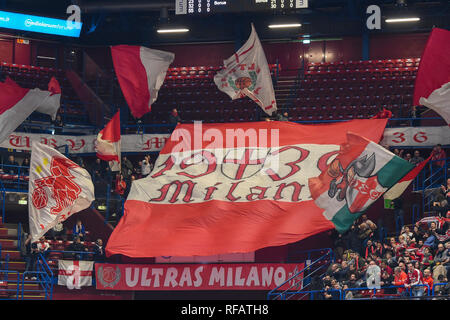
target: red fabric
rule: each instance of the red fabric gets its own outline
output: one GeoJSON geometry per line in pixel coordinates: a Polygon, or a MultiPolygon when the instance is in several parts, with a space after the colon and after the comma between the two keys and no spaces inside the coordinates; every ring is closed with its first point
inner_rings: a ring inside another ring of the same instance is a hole
{"type": "Polygon", "coordinates": [[[383,108],[383,110],[378,113],[374,116],[373,115],[372,119],[388,119],[392,117],[392,112],[383,108]]]}
{"type": "Polygon", "coordinates": [[[141,60],[140,54],[141,46],[136,46],[120,45],[118,46],[112,46],[111,49],[112,57],[116,74],[121,88],[132,114],[136,118],[140,118],[145,114],[150,111],[149,103],[150,101],[150,94],[148,86],[148,80],[145,68],[141,60]],[[131,69],[130,66],[134,66],[131,69]]]}
{"type": "Polygon", "coordinates": [[[12,108],[21,100],[22,100],[29,91],[29,89],[24,89],[19,86],[11,79],[7,78],[5,82],[0,82],[0,115],[6,111],[12,108]]]}
{"type": "MultiPolygon", "coordinates": [[[[202,176],[211,174],[210,181],[199,183],[197,177],[186,180],[181,165],[172,165],[162,166],[158,172],[153,173],[151,181],[147,179],[133,183],[134,188],[125,204],[125,214],[107,242],[106,255],[120,254],[132,257],[212,255],[222,253],[249,252],[265,247],[282,245],[295,242],[321,232],[334,229],[333,223],[325,218],[322,210],[307,196],[301,199],[293,196],[276,198],[272,196],[258,198],[250,196],[251,188],[241,189],[240,193],[232,189],[238,180],[253,183],[253,178],[242,179],[237,177],[244,164],[233,166],[234,181],[224,176],[222,172],[223,167],[219,164],[210,171],[203,172],[202,176]],[[223,193],[215,198],[205,200],[205,189],[211,190],[216,185],[221,185],[223,193]],[[194,191],[185,187],[175,195],[172,182],[189,181],[194,191]],[[155,190],[150,189],[159,183],[155,190]],[[156,193],[157,197],[148,196],[156,193]]],[[[313,143],[317,154],[308,158],[309,151],[296,152],[284,157],[280,166],[287,170],[269,185],[250,185],[255,188],[275,190],[286,181],[288,174],[296,168],[300,175],[308,175],[308,171],[302,168],[315,166],[324,171],[330,154],[336,154],[328,148],[319,149],[319,145],[335,145],[338,150],[340,145],[347,140],[347,131],[355,132],[375,141],[380,141],[387,120],[356,120],[342,124],[320,125],[300,125],[287,122],[267,122],[228,124],[215,124],[203,125],[204,132],[213,128],[220,132],[224,132],[228,129],[279,129],[280,146],[304,145],[306,149],[313,143]]],[[[178,126],[160,153],[160,157],[171,154],[181,144],[173,137],[180,132],[194,136],[194,125],[187,124],[178,126]]],[[[212,142],[200,139],[200,143],[196,146],[195,138],[190,140],[192,149],[206,148],[212,142]]],[[[248,160],[247,165],[258,165],[255,160],[248,160]]],[[[190,165],[185,165],[185,169],[191,171],[190,165]]],[[[283,190],[284,194],[291,191],[283,190]]]]}
{"type": "Polygon", "coordinates": [[[420,105],[419,101],[421,97],[428,98],[433,91],[440,88],[444,84],[450,82],[450,31],[438,28],[434,28],[432,31],[427,43],[421,59],[415,83],[414,100],[414,105],[420,105]]]}
{"type": "Polygon", "coordinates": [[[125,181],[121,180],[117,180],[116,182],[115,191],[117,194],[122,195],[124,194],[126,188],[126,184],[125,181]]]}
{"type": "Polygon", "coordinates": [[[53,94],[51,95],[57,94],[61,94],[61,88],[59,83],[55,77],[52,77],[48,85],[48,91],[49,91],[53,94]]]}
{"type": "Polygon", "coordinates": [[[109,142],[116,142],[120,141],[121,137],[120,126],[120,111],[118,111],[113,117],[110,121],[100,133],[101,133],[101,138],[109,142]]]}

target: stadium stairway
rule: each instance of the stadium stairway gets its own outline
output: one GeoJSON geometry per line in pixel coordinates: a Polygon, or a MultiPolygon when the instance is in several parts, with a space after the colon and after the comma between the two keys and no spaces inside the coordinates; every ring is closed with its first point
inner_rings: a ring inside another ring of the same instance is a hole
{"type": "Polygon", "coordinates": [[[13,224],[3,223],[0,216],[0,250],[1,254],[0,259],[1,264],[0,271],[0,282],[2,285],[0,288],[0,299],[46,300],[45,294],[40,285],[39,280],[32,280],[24,281],[22,286],[22,280],[26,265],[18,249],[18,224],[13,224]],[[6,270],[9,272],[4,272],[6,270]]]}

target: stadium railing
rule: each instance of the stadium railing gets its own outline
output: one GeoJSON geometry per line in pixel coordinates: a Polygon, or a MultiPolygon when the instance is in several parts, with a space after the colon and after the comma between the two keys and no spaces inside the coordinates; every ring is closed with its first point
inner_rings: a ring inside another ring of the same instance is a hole
{"type": "MultiPolygon", "coordinates": [[[[267,300],[282,300],[291,299],[296,295],[302,295],[308,291],[304,290],[311,285],[311,281],[313,277],[320,277],[325,273],[330,263],[334,262],[334,252],[329,248],[298,252],[297,255],[301,253],[306,254],[307,259],[305,259],[305,267],[290,277],[278,286],[267,293],[267,300]],[[318,252],[322,252],[325,253],[321,255],[313,261],[309,260],[318,252]],[[301,286],[302,290],[295,290],[295,288],[301,286]]],[[[303,299],[305,296],[301,296],[299,300],[303,299]]]]}
{"type": "Polygon", "coordinates": [[[45,300],[51,300],[53,295],[54,275],[45,258],[41,253],[37,256],[36,267],[36,271],[26,271],[22,274],[22,278],[20,279],[21,285],[22,290],[21,299],[24,300],[24,292],[25,284],[38,284],[39,288],[40,289],[34,290],[27,289],[27,293],[45,293],[45,300]],[[32,277],[32,280],[27,279],[28,277],[32,277]],[[37,280],[33,280],[34,276],[37,280]]]}
{"type": "MultiPolygon", "coordinates": [[[[0,300],[19,300],[20,296],[20,281],[18,280],[14,281],[0,280],[0,300]],[[14,286],[14,287],[10,289],[10,285],[14,286]]],[[[0,278],[8,279],[8,275],[15,275],[15,279],[20,279],[20,276],[19,271],[4,270],[0,270],[0,278]]]]}

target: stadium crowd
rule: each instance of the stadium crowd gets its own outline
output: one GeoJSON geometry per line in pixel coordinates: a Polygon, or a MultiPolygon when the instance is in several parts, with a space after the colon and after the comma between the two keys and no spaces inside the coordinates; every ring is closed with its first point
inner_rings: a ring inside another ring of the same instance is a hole
{"type": "Polygon", "coordinates": [[[366,215],[362,215],[345,234],[334,233],[334,251],[336,259],[330,266],[322,279],[315,279],[312,289],[324,291],[316,298],[321,299],[339,299],[339,290],[344,290],[345,299],[360,298],[372,294],[368,287],[373,280],[372,274],[377,272],[380,279],[379,285],[381,289],[376,294],[383,295],[395,295],[400,296],[410,294],[415,297],[431,294],[434,284],[440,284],[435,287],[435,296],[450,294],[450,285],[448,281],[450,266],[450,242],[445,236],[448,226],[448,219],[439,224],[433,221],[425,224],[419,222],[412,226],[404,226],[397,236],[380,239],[377,232],[377,225],[369,219],[366,215]]]}

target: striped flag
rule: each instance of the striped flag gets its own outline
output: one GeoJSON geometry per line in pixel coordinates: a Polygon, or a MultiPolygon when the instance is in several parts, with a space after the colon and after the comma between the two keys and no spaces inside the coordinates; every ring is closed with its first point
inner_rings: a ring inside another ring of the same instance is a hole
{"type": "Polygon", "coordinates": [[[172,53],[139,46],[120,45],[111,47],[112,57],[116,74],[124,96],[134,117],[139,119],[145,114],[151,111],[151,106],[156,100],[160,89],[164,81],[169,65],[173,62],[175,55],[172,53]]]}
{"type": "Polygon", "coordinates": [[[99,132],[95,145],[97,157],[105,161],[109,161],[109,164],[112,171],[120,171],[121,165],[121,143],[120,120],[120,112],[119,110],[107,125],[106,125],[104,129],[99,132]]]}
{"type": "Polygon", "coordinates": [[[81,287],[92,286],[94,261],[64,260],[59,260],[58,263],[59,268],[58,273],[58,285],[65,286],[71,289],[81,289],[81,287]]]}
{"type": "Polygon", "coordinates": [[[415,83],[414,100],[414,105],[423,105],[433,110],[444,118],[448,125],[450,126],[450,37],[450,31],[438,28],[434,28],[431,33],[421,59],[415,83]]]}
{"type": "Polygon", "coordinates": [[[7,78],[4,82],[0,82],[0,143],[4,141],[21,123],[35,111],[47,114],[51,116],[54,119],[60,106],[61,91],[56,79],[52,78],[49,85],[49,91],[45,91],[38,89],[28,89],[20,87],[19,85],[9,78],[7,78]]]}
{"type": "Polygon", "coordinates": [[[421,162],[412,170],[406,175],[396,184],[383,195],[384,199],[391,200],[398,199],[396,198],[400,197],[403,193],[422,170],[431,158],[430,156],[429,158],[421,162]]]}
{"type": "Polygon", "coordinates": [[[316,205],[324,210],[323,214],[327,220],[331,221],[339,232],[344,232],[350,228],[354,221],[363,213],[390,188],[408,173],[414,166],[405,160],[399,157],[377,144],[353,133],[347,133],[347,143],[342,144],[338,155],[324,171],[316,178],[309,179],[309,188],[316,205]]]}

